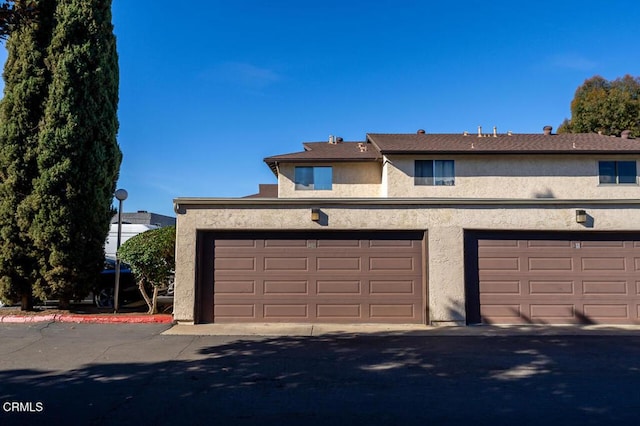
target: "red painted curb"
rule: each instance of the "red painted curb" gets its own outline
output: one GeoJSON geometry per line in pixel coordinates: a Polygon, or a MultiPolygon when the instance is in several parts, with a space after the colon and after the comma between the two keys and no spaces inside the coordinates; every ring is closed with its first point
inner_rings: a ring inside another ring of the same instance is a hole
{"type": "Polygon", "coordinates": [[[165,314],[147,315],[149,314],[131,315],[105,314],[101,315],[67,314],[48,314],[46,315],[10,315],[0,316],[0,323],[25,323],[48,322],[85,323],[103,324],[130,323],[161,323],[168,324],[173,323],[173,319],[172,315],[165,314]]]}

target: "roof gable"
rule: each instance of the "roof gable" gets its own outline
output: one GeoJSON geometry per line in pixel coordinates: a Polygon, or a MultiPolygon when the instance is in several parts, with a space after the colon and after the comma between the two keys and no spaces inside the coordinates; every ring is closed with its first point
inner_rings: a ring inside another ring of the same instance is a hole
{"type": "Polygon", "coordinates": [[[370,144],[363,142],[340,142],[336,143],[320,142],[307,142],[303,144],[305,150],[300,152],[273,156],[263,159],[277,176],[277,163],[282,162],[349,162],[372,161],[379,161],[381,157],[379,151],[370,144]]]}

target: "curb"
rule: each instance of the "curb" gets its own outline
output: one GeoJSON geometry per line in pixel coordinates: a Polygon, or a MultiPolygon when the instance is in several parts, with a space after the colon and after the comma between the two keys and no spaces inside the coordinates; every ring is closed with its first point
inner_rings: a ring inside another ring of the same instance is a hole
{"type": "Polygon", "coordinates": [[[10,315],[0,316],[0,323],[27,323],[50,322],[79,323],[106,324],[130,324],[135,323],[146,324],[153,323],[170,324],[174,322],[172,315],[164,314],[160,314],[150,315],[146,314],[136,315],[107,315],[63,314],[51,314],[47,315],[10,315]]]}

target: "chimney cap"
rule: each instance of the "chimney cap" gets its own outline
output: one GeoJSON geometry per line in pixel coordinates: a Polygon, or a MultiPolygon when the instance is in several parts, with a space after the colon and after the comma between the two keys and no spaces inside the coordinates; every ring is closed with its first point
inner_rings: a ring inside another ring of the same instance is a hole
{"type": "Polygon", "coordinates": [[[551,135],[553,127],[549,125],[547,125],[543,127],[543,134],[546,135],[551,135]]]}

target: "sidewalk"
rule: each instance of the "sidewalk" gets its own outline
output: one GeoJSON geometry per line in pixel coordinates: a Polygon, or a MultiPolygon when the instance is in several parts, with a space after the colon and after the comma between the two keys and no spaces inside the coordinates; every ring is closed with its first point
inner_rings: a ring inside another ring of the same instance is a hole
{"type": "MultiPolygon", "coordinates": [[[[623,335],[636,336],[640,335],[640,325],[484,325],[462,326],[431,326],[416,324],[310,324],[284,323],[188,324],[178,323],[161,334],[168,335],[225,336],[289,336],[312,337],[341,334],[353,335],[390,336],[530,336],[579,335],[623,335]]],[[[10,308],[0,308],[0,324],[32,323],[49,322],[102,324],[174,324],[172,314],[157,314],[151,315],[141,312],[125,311],[117,313],[93,307],[88,309],[87,306],[66,311],[46,308],[36,312],[25,312],[10,308]]]]}
{"type": "Polygon", "coordinates": [[[166,335],[234,336],[301,336],[312,337],[341,334],[354,335],[389,336],[518,336],[591,335],[631,335],[636,336],[640,335],[640,325],[621,326],[607,325],[565,326],[535,325],[506,325],[446,326],[431,326],[411,324],[360,324],[356,325],[334,324],[320,324],[265,323],[261,324],[177,324],[161,334],[166,335]]]}

